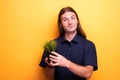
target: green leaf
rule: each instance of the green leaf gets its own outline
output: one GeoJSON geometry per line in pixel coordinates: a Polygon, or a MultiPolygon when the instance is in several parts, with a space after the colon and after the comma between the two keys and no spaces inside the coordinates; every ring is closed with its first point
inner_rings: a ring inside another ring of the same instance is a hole
{"type": "Polygon", "coordinates": [[[57,44],[55,40],[51,40],[51,41],[48,42],[48,41],[44,44],[44,48],[46,52],[46,53],[50,54],[52,50],[53,51],[56,51],[56,46],[57,44]]]}

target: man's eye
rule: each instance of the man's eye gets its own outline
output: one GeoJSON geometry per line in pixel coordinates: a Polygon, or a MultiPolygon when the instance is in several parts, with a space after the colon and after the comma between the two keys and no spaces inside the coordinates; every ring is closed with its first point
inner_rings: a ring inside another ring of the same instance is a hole
{"type": "Polygon", "coordinates": [[[75,19],[75,17],[70,18],[73,19],[75,19]]]}
{"type": "Polygon", "coordinates": [[[63,21],[67,21],[67,19],[63,19],[63,21]]]}

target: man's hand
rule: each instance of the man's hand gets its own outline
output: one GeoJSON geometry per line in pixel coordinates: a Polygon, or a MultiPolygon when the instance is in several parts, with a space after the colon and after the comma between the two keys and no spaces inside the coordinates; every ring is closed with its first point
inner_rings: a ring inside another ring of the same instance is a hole
{"type": "Polygon", "coordinates": [[[61,55],[56,52],[52,51],[51,54],[50,56],[49,54],[49,59],[52,61],[49,63],[47,63],[51,66],[58,66],[65,67],[69,64],[69,60],[65,58],[65,57],[61,55]]]}

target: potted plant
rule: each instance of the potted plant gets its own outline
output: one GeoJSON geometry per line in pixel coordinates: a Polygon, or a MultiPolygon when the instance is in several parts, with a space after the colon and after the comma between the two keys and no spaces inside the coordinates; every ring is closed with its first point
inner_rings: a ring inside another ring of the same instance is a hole
{"type": "Polygon", "coordinates": [[[56,45],[57,45],[55,40],[50,40],[52,41],[48,41],[44,44],[44,48],[46,55],[47,53],[48,58],[49,63],[50,61],[49,56],[51,53],[51,51],[56,51],[56,45]]]}

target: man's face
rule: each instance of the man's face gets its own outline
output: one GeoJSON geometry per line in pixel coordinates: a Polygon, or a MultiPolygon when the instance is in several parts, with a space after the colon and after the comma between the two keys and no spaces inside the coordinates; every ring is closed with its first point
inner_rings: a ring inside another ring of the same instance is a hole
{"type": "Polygon", "coordinates": [[[77,31],[77,25],[78,21],[76,16],[75,13],[71,12],[65,12],[61,17],[61,23],[62,21],[63,28],[65,31],[65,33],[73,33],[77,31]]]}

